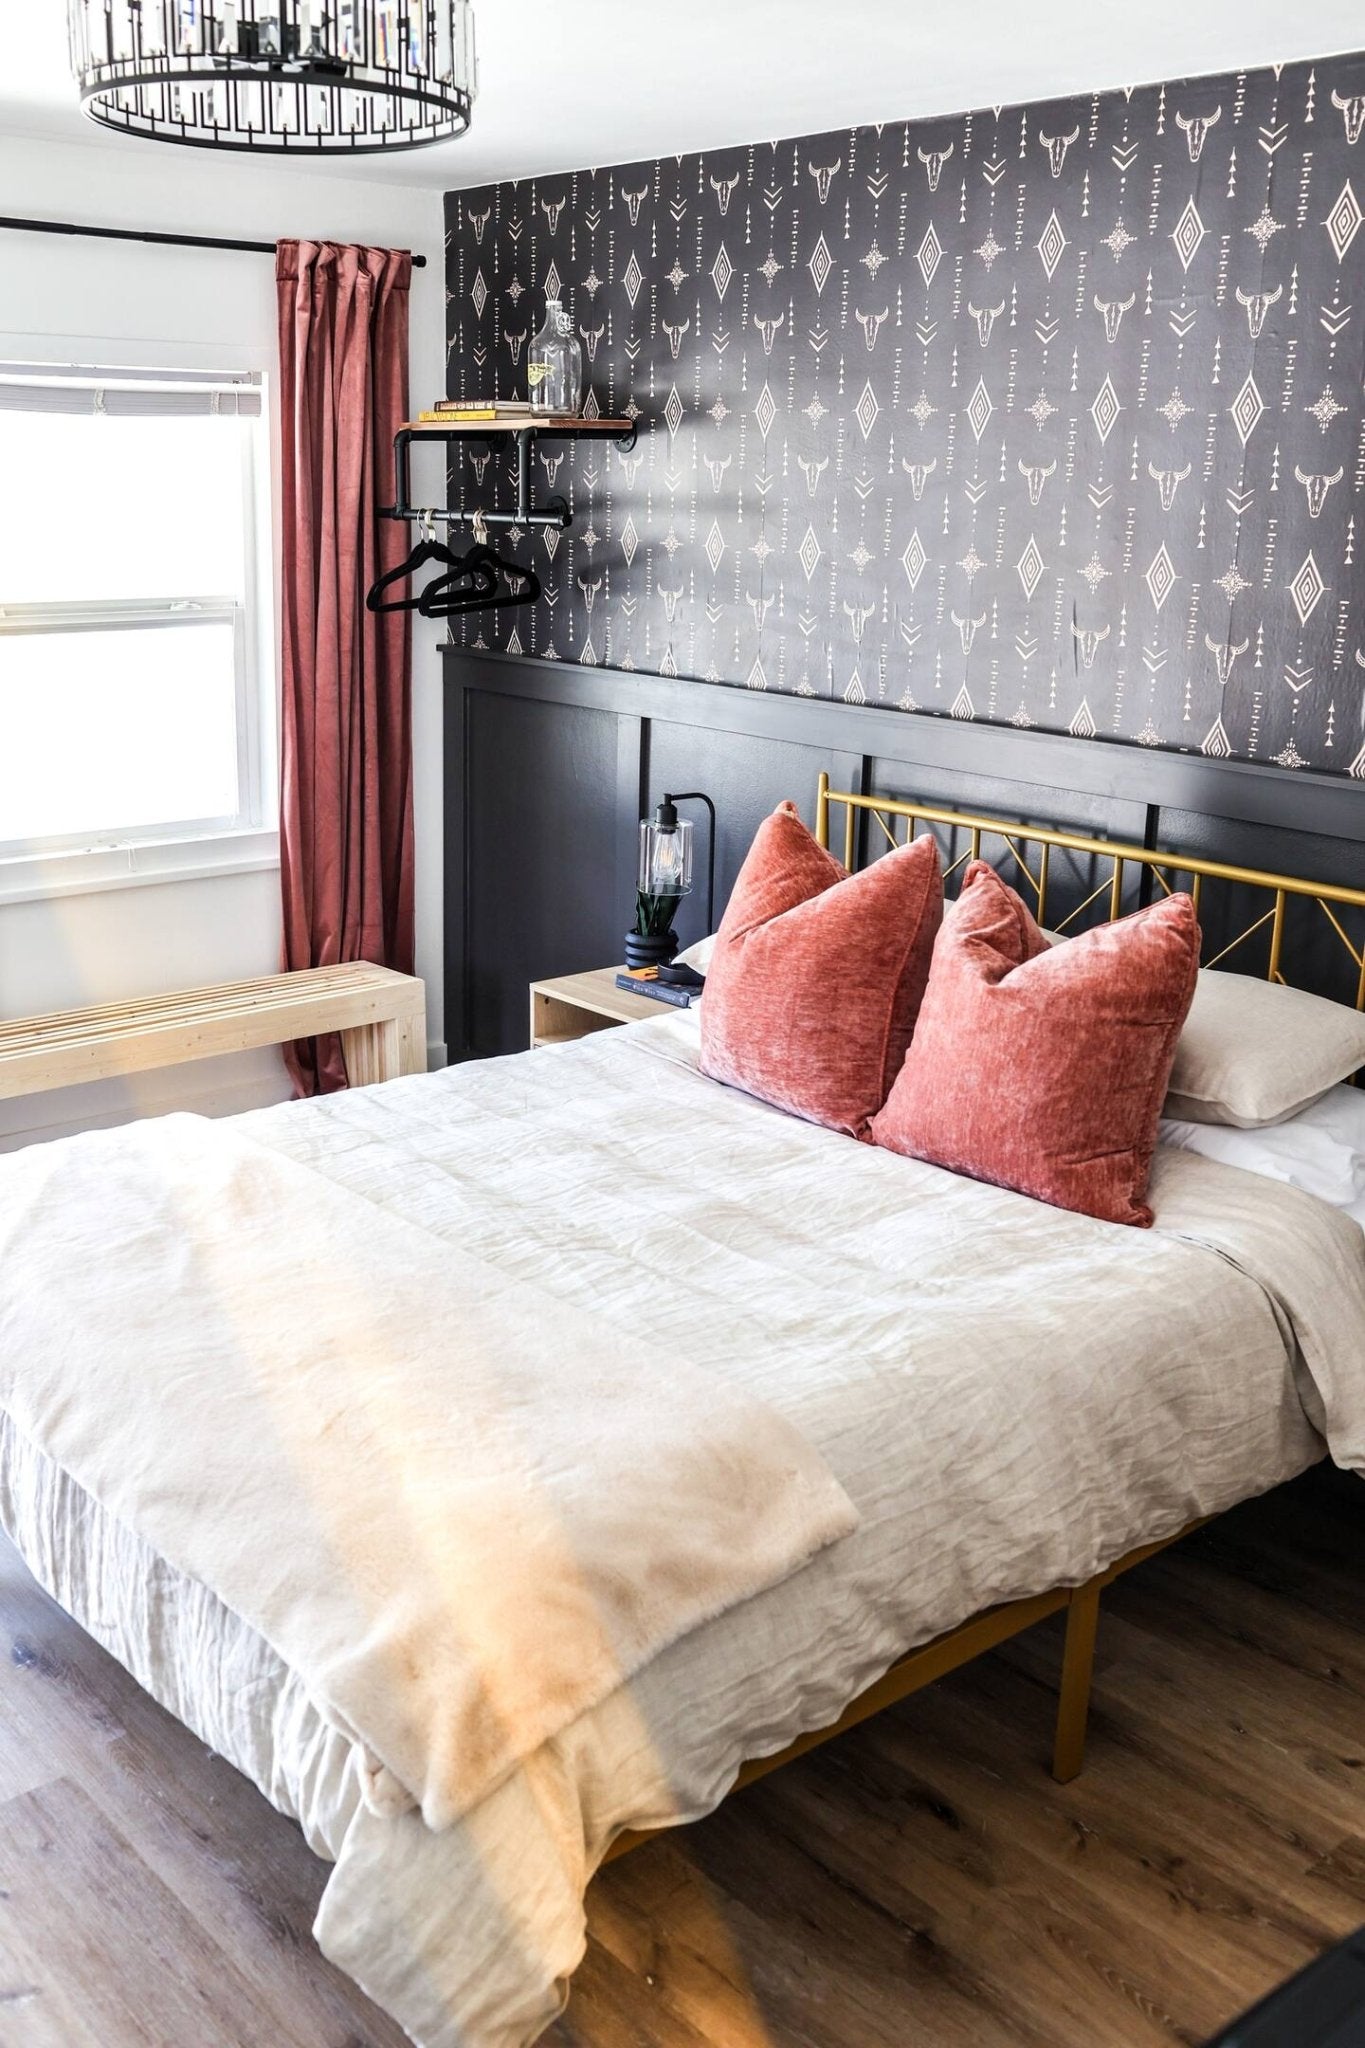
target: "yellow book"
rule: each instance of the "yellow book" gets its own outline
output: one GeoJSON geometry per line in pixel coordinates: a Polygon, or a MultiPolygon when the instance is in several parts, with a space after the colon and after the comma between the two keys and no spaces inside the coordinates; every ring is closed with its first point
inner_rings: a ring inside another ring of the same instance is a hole
{"type": "Polygon", "coordinates": [[[459,423],[473,421],[493,420],[499,416],[495,406],[462,408],[455,410],[423,410],[418,415],[419,424],[459,423]]]}

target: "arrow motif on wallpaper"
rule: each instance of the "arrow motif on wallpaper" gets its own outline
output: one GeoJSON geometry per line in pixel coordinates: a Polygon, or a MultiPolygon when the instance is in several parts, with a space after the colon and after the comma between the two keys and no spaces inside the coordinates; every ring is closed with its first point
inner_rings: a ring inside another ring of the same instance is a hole
{"type": "MultiPolygon", "coordinates": [[[[555,450],[573,484],[575,525],[522,541],[552,571],[542,603],[514,621],[519,645],[536,655],[581,659],[889,705],[911,702],[903,672],[912,654],[928,679],[915,693],[942,713],[1183,747],[1196,732],[1209,752],[1331,768],[1332,662],[1305,663],[1301,635],[1328,620],[1339,675],[1348,618],[1364,609],[1351,515],[1362,477],[1355,364],[1365,357],[1365,290],[1352,281],[1365,249],[1365,59],[1345,56],[1316,65],[1317,119],[1306,65],[1061,102],[609,168],[453,197],[447,205],[451,391],[486,392],[491,364],[513,394],[548,280],[557,280],[581,323],[595,410],[640,419],[640,445],[613,461],[555,450]],[[1152,644],[1132,663],[1137,619],[1162,616],[1183,655],[1152,644]]],[[[514,622],[496,615],[454,629],[505,646],[514,622]]],[[[508,456],[486,458],[485,489],[506,491],[508,456]]]]}

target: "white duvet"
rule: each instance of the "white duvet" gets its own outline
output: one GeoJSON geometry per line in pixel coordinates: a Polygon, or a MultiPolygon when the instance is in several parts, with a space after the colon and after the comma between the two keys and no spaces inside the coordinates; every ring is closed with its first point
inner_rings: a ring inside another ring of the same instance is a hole
{"type": "Polygon", "coordinates": [[[1294,1474],[1331,1446],[1343,1464],[1365,1463],[1365,1250],[1357,1227],[1307,1195],[1188,1155],[1161,1154],[1154,1189],[1159,1228],[1144,1233],[1074,1217],[795,1122],[702,1078],[694,1066],[695,1019],[672,1017],[559,1048],[242,1118],[248,1137],[572,1309],[604,1316],[638,1345],[641,1375],[662,1375],[682,1355],[773,1407],[815,1445],[860,1512],[860,1527],[788,1580],[690,1632],[535,1753],[453,1826],[433,1831],[414,1808],[383,1818],[361,1798],[362,1757],[320,1714],[301,1680],[208,1590],[176,1572],[7,1427],[0,1435],[0,1515],[40,1578],[172,1710],[253,1778],[335,1864],[317,1922],[319,1943],[427,2048],[523,2048],[559,2011],[583,1946],[583,1890],[615,1831],[702,1814],[721,1798],[741,1762],[827,1723],[899,1653],[993,1602],[1080,1580],[1124,1552],[1294,1474]]]}

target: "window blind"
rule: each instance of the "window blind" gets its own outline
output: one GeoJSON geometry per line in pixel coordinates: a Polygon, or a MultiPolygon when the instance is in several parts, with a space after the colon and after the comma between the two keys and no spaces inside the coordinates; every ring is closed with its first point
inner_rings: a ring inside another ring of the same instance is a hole
{"type": "Polygon", "coordinates": [[[258,416],[262,409],[261,378],[257,372],[189,372],[133,369],[102,372],[79,366],[0,364],[0,411],[88,416],[150,417],[223,415],[258,416]]]}

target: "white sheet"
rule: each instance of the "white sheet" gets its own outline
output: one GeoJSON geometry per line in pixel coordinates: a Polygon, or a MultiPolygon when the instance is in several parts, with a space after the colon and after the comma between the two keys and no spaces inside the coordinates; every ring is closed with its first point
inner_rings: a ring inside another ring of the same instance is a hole
{"type": "Polygon", "coordinates": [[[1156,1192],[1159,1220],[1212,1246],[1068,1216],[784,1118],[694,1072],[695,1018],[671,1015],[578,1044],[244,1118],[251,1136],[553,1294],[607,1313],[654,1348],[677,1343],[785,1411],[815,1442],[863,1515],[860,1530],[799,1575],[679,1642],[524,1767],[456,1828],[433,1834],[413,1812],[381,1821],[358,1802],[353,1769],[276,1661],[103,1521],[0,1436],[0,1512],[53,1590],[146,1684],[302,1821],[313,1846],[339,1859],[318,1919],[320,1943],[428,2048],[523,2048],[555,2014],[583,1946],[582,1887],[615,1830],[709,1810],[743,1761],[828,1722],[900,1652],[994,1601],[1081,1579],[1128,1549],[1293,1475],[1323,1451],[1299,1391],[1353,1459],[1364,1439],[1356,1358],[1328,1358],[1337,1328],[1365,1339],[1365,1251],[1355,1230],[1306,1196],[1187,1156],[1162,1159],[1156,1192]],[[1339,1325],[1319,1331],[1295,1290],[1336,1300],[1339,1325]],[[1239,1271],[1237,1245],[1267,1242],[1266,1271],[1239,1271]],[[1316,1396],[1301,1345],[1329,1387],[1316,1396]]]}
{"type": "Polygon", "coordinates": [[[1297,1187],[1345,1212],[1365,1231],[1365,1088],[1342,1084],[1329,1089],[1326,1094],[1282,1123],[1251,1129],[1162,1118],[1160,1142],[1297,1187]]]}

